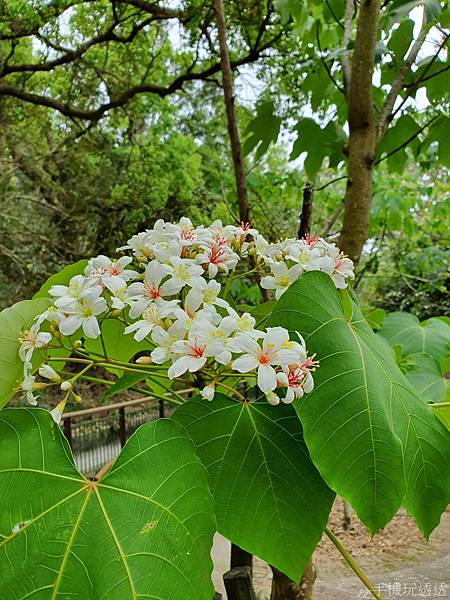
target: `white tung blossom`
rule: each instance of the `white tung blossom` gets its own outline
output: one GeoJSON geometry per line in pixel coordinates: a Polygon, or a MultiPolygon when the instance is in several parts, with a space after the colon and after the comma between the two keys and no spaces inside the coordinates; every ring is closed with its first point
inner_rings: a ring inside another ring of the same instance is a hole
{"type": "MultiPolygon", "coordinates": [[[[41,386],[56,385],[62,381],[60,375],[46,363],[37,372],[47,383],[36,383],[32,360],[34,348],[46,348],[52,339],[52,333],[39,330],[46,324],[57,340],[77,332],[84,338],[98,338],[102,319],[119,318],[125,325],[124,333],[143,343],[143,350],[152,347],[150,354],[137,360],[146,368],[166,372],[171,379],[183,376],[202,381],[202,397],[212,401],[217,386],[227,377],[256,377],[258,386],[270,404],[290,403],[314,388],[313,372],[319,363],[309,356],[303,338],[290,339],[288,331],[280,327],[261,330],[254,316],[229,303],[227,294],[240,261],[252,257],[251,271],[258,270],[261,276],[261,287],[272,290],[277,300],[305,271],[322,271],[332,278],[337,288],[345,288],[354,276],[352,261],[342,254],[336,246],[320,238],[288,239],[270,243],[255,229],[246,224],[224,225],[219,219],[208,226],[194,226],[190,219],[184,217],[177,223],[169,223],[159,219],[152,228],[133,236],[120,250],[130,251],[130,255],[114,258],[101,255],[90,259],[83,274],[76,275],[65,285],[53,285],[49,291],[54,303],[36,319],[31,328],[21,333],[19,354],[24,364],[24,378],[21,386],[29,403],[37,403],[33,392],[41,386]]],[[[53,412],[55,420],[59,421],[68,397],[75,396],[70,380],[60,383],[67,396],[53,412]]],[[[248,264],[237,276],[247,276],[248,264]]]]}

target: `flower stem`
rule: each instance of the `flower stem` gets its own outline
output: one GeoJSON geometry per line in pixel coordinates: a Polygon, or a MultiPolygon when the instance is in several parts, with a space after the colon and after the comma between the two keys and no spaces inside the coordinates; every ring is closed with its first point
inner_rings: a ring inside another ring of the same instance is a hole
{"type": "Polygon", "coordinates": [[[230,392],[238,398],[244,403],[248,402],[246,398],[239,392],[233,388],[227,385],[220,382],[216,382],[216,386],[221,387],[225,389],[230,392]]]}
{"type": "Polygon", "coordinates": [[[437,409],[442,408],[450,407],[450,402],[442,402],[438,403],[434,403],[430,404],[431,408],[437,409]]]}
{"type": "Polygon", "coordinates": [[[356,575],[370,592],[377,600],[384,600],[382,595],[377,590],[375,586],[361,568],[352,557],[330,529],[325,528],[325,532],[328,537],[335,546],[342,556],[347,563],[356,575]]]}

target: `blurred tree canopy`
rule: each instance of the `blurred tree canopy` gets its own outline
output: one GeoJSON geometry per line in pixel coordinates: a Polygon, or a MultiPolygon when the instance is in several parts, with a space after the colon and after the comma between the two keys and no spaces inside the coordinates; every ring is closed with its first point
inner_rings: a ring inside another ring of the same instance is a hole
{"type": "MultiPolygon", "coordinates": [[[[115,246],[156,218],[175,219],[185,214],[198,222],[216,217],[232,222],[237,211],[222,92],[214,3],[198,0],[155,2],[151,0],[10,0],[0,7],[0,228],[0,305],[25,297],[61,265],[98,252],[114,252],[115,246]]],[[[353,3],[347,0],[252,0],[246,3],[230,0],[224,3],[231,63],[236,79],[236,96],[239,126],[243,134],[252,221],[272,240],[296,233],[303,186],[309,180],[314,188],[313,231],[340,239],[344,249],[357,259],[363,247],[360,282],[370,305],[378,298],[398,304],[413,294],[422,294],[421,315],[445,293],[449,240],[444,224],[448,206],[450,53],[449,48],[450,9],[439,0],[353,3]],[[381,291],[394,285],[400,297],[381,291]]]]}

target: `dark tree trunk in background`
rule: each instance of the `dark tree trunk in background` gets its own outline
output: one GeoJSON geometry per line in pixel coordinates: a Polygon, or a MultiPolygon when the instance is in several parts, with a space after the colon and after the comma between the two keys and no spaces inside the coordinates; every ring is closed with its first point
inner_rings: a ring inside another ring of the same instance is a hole
{"type": "Polygon", "coordinates": [[[304,238],[310,233],[312,212],[313,194],[313,189],[310,183],[306,182],[303,188],[303,197],[302,208],[300,214],[300,220],[298,232],[298,238],[304,238]]]}
{"type": "Polygon", "coordinates": [[[349,86],[347,94],[347,102],[349,129],[348,158],[348,176],[343,224],[339,242],[340,247],[353,261],[358,262],[364,244],[368,236],[370,206],[372,197],[372,171],[377,138],[376,125],[373,111],[372,88],[372,77],[377,37],[379,16],[381,8],[381,0],[365,0],[360,3],[358,24],[353,53],[349,86]]]}
{"type": "MultiPolygon", "coordinates": [[[[223,0],[215,0],[216,21],[218,33],[220,53],[220,62],[228,131],[229,135],[235,178],[240,221],[244,223],[249,222],[249,209],[248,198],[242,154],[236,114],[233,90],[233,78],[226,37],[226,29],[223,0]]],[[[239,600],[250,600],[254,597],[254,593],[251,580],[252,566],[252,555],[232,543],[230,566],[232,570],[225,574],[224,579],[237,568],[249,568],[249,590],[246,599],[244,590],[240,590],[239,600]]],[[[235,579],[230,579],[229,585],[235,584],[235,579]]]]}
{"type": "Polygon", "coordinates": [[[224,574],[223,578],[228,600],[256,600],[256,596],[252,584],[252,571],[250,566],[240,566],[232,569],[224,574]]]}
{"type": "Polygon", "coordinates": [[[242,154],[237,122],[233,90],[233,77],[228,50],[226,35],[226,27],[224,13],[223,0],[215,0],[216,20],[219,40],[222,81],[226,111],[228,131],[230,140],[239,209],[239,217],[241,221],[245,223],[249,222],[249,209],[248,198],[242,154]]]}
{"type": "Polygon", "coordinates": [[[313,585],[316,578],[316,575],[312,560],[310,560],[307,565],[299,585],[289,578],[273,566],[272,567],[273,576],[270,600],[312,600],[313,596],[313,585]]]}

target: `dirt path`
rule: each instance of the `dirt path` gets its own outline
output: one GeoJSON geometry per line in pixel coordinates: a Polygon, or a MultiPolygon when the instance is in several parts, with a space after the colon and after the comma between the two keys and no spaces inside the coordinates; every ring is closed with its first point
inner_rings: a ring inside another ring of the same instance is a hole
{"type": "MultiPolygon", "coordinates": [[[[354,517],[352,530],[344,531],[341,524],[342,506],[341,502],[337,501],[331,515],[329,526],[371,578],[384,598],[427,598],[433,600],[441,598],[450,598],[450,511],[445,512],[440,525],[431,535],[428,543],[424,540],[411,518],[404,513],[399,513],[385,529],[371,538],[360,522],[354,517]]],[[[317,571],[317,578],[314,589],[314,600],[350,600],[354,598],[372,598],[346,564],[330,541],[324,536],[314,554],[314,561],[317,571]]],[[[217,590],[223,592],[222,575],[229,567],[229,543],[220,536],[216,536],[213,554],[215,569],[213,577],[217,590]]],[[[264,600],[270,596],[271,575],[270,568],[262,561],[256,559],[254,565],[255,588],[260,600],[264,600]]]]}

